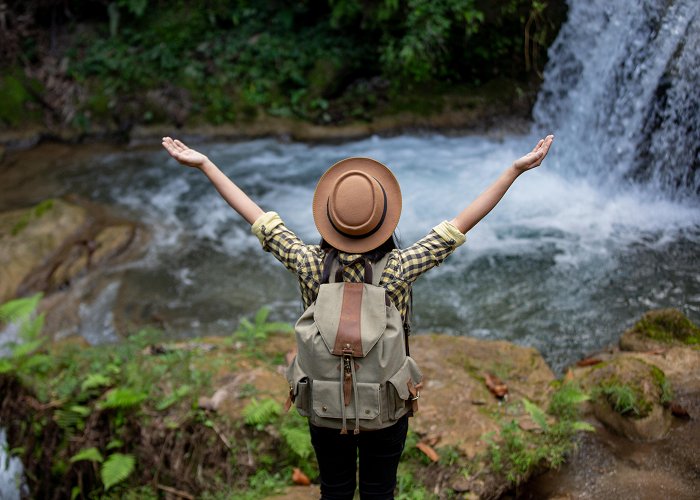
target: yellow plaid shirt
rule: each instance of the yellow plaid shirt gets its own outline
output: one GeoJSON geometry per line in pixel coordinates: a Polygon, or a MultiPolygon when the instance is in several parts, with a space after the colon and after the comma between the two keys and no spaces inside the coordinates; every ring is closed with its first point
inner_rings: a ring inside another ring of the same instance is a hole
{"type": "MultiPolygon", "coordinates": [[[[411,286],[418,277],[433,267],[442,263],[456,248],[464,243],[465,237],[453,224],[444,221],[429,232],[427,236],[405,249],[392,250],[378,285],[385,288],[390,299],[397,308],[405,321],[408,309],[411,286]]],[[[304,307],[307,308],[315,301],[318,294],[322,276],[325,253],[318,245],[307,245],[293,232],[285,226],[282,220],[276,212],[267,212],[258,218],[252,225],[252,231],[259,239],[264,250],[270,252],[288,269],[298,276],[304,307]]],[[[364,267],[362,254],[350,254],[338,251],[339,261],[344,265],[343,282],[362,282],[364,278],[364,267]]]]}

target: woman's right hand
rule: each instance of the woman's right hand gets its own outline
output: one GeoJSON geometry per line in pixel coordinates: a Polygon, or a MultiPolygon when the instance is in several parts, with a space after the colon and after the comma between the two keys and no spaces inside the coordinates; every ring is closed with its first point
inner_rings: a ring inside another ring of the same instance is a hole
{"type": "Polygon", "coordinates": [[[206,156],[199,152],[188,147],[179,140],[168,137],[163,137],[162,142],[163,146],[173,158],[183,165],[195,168],[202,168],[208,160],[206,156]]]}

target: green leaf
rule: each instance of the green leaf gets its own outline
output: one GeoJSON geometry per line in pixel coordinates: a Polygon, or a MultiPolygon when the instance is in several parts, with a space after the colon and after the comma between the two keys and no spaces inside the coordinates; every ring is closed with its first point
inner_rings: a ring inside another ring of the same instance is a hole
{"type": "Polygon", "coordinates": [[[81,386],[81,390],[85,391],[93,388],[107,386],[111,384],[111,379],[105,375],[98,373],[94,373],[89,375],[83,382],[81,386]]]}
{"type": "Polygon", "coordinates": [[[116,448],[118,448],[124,445],[124,444],[121,440],[117,439],[113,439],[106,445],[106,449],[108,450],[116,448]]]}
{"type": "Polygon", "coordinates": [[[108,457],[102,466],[100,471],[100,475],[106,491],[116,484],[123,481],[133,472],[135,464],[135,459],[133,455],[114,453],[108,457]]]}
{"type": "Polygon", "coordinates": [[[116,388],[107,392],[105,399],[99,405],[99,409],[120,408],[125,408],[139,405],[143,401],[147,398],[147,394],[128,388],[116,388]]]}
{"type": "Polygon", "coordinates": [[[543,430],[548,430],[548,425],[546,421],[546,417],[545,412],[536,405],[525,398],[522,399],[525,408],[534,422],[543,430]]]}
{"type": "Polygon", "coordinates": [[[157,410],[161,411],[166,409],[178,401],[190,392],[190,385],[183,385],[156,405],[157,410]]]}
{"type": "Polygon", "coordinates": [[[28,318],[36,309],[43,295],[42,293],[38,293],[30,297],[21,298],[12,300],[0,306],[0,321],[5,322],[12,322],[28,318]]]}
{"type": "Polygon", "coordinates": [[[256,326],[261,326],[265,324],[271,310],[267,307],[261,307],[257,312],[254,318],[254,322],[256,326]]]}
{"type": "Polygon", "coordinates": [[[261,401],[254,399],[243,409],[243,414],[247,425],[255,426],[260,429],[266,425],[273,422],[276,417],[280,415],[282,409],[280,404],[273,400],[268,398],[261,401]]]}
{"type": "Polygon", "coordinates": [[[94,447],[90,447],[81,450],[70,458],[70,462],[73,463],[79,461],[85,460],[89,461],[102,463],[104,460],[101,454],[98,449],[94,447]]]}
{"type": "Polygon", "coordinates": [[[45,313],[41,313],[32,319],[27,318],[23,320],[21,325],[19,334],[22,339],[28,340],[32,340],[37,338],[41,332],[44,324],[45,317],[45,313]]]}
{"type": "Polygon", "coordinates": [[[302,459],[306,459],[311,456],[313,449],[308,428],[286,427],[281,427],[281,433],[290,449],[302,459]]]}
{"type": "Polygon", "coordinates": [[[572,426],[573,430],[578,431],[595,432],[595,427],[588,423],[583,421],[577,421],[572,424],[572,426]]]}
{"type": "Polygon", "coordinates": [[[12,351],[12,357],[19,358],[27,355],[38,349],[43,344],[45,339],[37,339],[31,341],[16,345],[12,351]]]}
{"type": "Polygon", "coordinates": [[[0,374],[8,373],[9,372],[13,370],[15,366],[10,360],[6,359],[0,359],[0,374]]]}

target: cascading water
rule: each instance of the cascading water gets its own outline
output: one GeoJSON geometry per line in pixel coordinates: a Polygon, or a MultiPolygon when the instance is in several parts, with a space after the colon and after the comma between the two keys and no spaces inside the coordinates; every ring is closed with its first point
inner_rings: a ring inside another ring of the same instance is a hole
{"type": "Polygon", "coordinates": [[[535,122],[558,132],[559,168],[569,171],[573,170],[601,185],[602,180],[618,187],[625,180],[643,184],[667,197],[697,199],[700,189],[700,13],[700,3],[696,0],[647,0],[631,2],[627,0],[570,1],[568,19],[550,50],[544,83],[534,110],[535,122]]]}

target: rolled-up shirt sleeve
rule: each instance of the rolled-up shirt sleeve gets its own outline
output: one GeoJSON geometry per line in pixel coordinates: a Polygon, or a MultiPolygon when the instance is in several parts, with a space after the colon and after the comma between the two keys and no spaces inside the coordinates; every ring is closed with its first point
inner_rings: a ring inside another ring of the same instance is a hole
{"type": "Polygon", "coordinates": [[[413,282],[421,275],[433,267],[441,264],[454,250],[465,242],[466,236],[448,221],[444,221],[432,229],[426,236],[406,249],[400,251],[401,278],[408,283],[413,282]]]}
{"type": "Polygon", "coordinates": [[[269,252],[286,267],[291,271],[297,273],[301,257],[301,253],[305,246],[303,242],[295,233],[285,226],[279,215],[275,212],[266,212],[257,219],[251,226],[251,230],[259,240],[262,246],[263,250],[269,252]]]}

